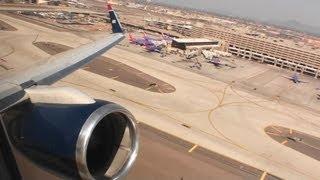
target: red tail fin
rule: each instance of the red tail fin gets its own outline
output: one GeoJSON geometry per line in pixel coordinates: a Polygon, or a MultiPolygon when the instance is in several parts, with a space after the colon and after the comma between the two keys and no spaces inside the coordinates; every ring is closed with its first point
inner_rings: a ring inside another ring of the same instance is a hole
{"type": "Polygon", "coordinates": [[[143,32],[145,40],[147,37],[147,36],[145,32],[143,32]]]}
{"type": "Polygon", "coordinates": [[[132,42],[136,39],[131,35],[133,34],[129,33],[129,41],[132,42]]]}

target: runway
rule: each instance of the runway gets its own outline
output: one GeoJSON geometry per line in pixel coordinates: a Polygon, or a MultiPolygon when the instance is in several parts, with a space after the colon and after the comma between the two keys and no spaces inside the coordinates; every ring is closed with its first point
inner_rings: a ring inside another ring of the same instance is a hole
{"type": "MultiPolygon", "coordinates": [[[[319,175],[320,164],[318,160],[279,143],[266,134],[265,128],[272,125],[289,128],[316,137],[320,137],[320,129],[319,114],[291,104],[277,101],[274,97],[268,98],[244,91],[235,87],[232,83],[226,83],[175,67],[162,62],[156,61],[149,57],[121,48],[115,47],[103,56],[135,69],[148,75],[174,87],[175,91],[168,93],[154,92],[110,78],[104,70],[96,74],[97,66],[89,71],[85,69],[79,70],[54,85],[57,86],[70,86],[78,89],[96,98],[116,102],[130,110],[139,121],[189,143],[187,146],[181,145],[175,140],[171,148],[172,141],[163,141],[159,139],[151,140],[143,138],[142,143],[149,144],[153,144],[154,149],[144,148],[141,152],[146,155],[152,156],[152,152],[172,152],[175,156],[167,160],[178,164],[187,170],[176,169],[176,178],[181,179],[182,172],[191,173],[191,167],[187,167],[189,163],[182,160],[189,158],[185,154],[177,152],[187,152],[197,145],[195,149],[195,164],[223,174],[224,166],[220,168],[210,166],[210,162],[206,164],[200,159],[205,159],[203,153],[196,154],[200,147],[233,159],[237,161],[259,169],[254,178],[267,174],[272,174],[283,179],[318,179],[319,175]]],[[[31,63],[37,59],[49,57],[46,53],[31,45],[36,34],[40,32],[39,41],[53,42],[73,47],[91,41],[87,39],[78,37],[74,34],[58,32],[0,15],[1,19],[8,19],[7,23],[20,30],[8,33],[3,33],[2,38],[6,39],[5,44],[14,47],[17,51],[5,59],[14,62],[22,59],[31,63]]],[[[259,67],[257,72],[245,72],[235,81],[244,81],[268,71],[259,67]]],[[[226,177],[237,177],[247,179],[247,175],[243,176],[232,173],[226,173],[226,177]]],[[[159,161],[158,167],[165,168],[170,165],[160,161],[163,158],[157,157],[159,161]]],[[[142,168],[136,167],[138,172],[148,167],[145,163],[142,168]]],[[[152,139],[158,137],[151,133],[147,136],[152,139]]],[[[140,178],[132,172],[131,177],[140,178]]],[[[141,156],[147,163],[149,158],[141,156]]],[[[209,154],[206,158],[214,156],[209,154]]],[[[98,67],[104,69],[109,67],[98,67]]]]}
{"type": "Polygon", "coordinates": [[[198,179],[205,180],[220,179],[231,180],[241,179],[251,180],[264,178],[262,179],[274,180],[278,178],[269,174],[266,174],[262,171],[218,154],[207,150],[199,146],[197,146],[170,135],[157,130],[144,124],[139,124],[141,139],[140,143],[141,149],[136,163],[128,175],[127,180],[139,180],[143,179],[154,180],[194,180],[198,179]]]}

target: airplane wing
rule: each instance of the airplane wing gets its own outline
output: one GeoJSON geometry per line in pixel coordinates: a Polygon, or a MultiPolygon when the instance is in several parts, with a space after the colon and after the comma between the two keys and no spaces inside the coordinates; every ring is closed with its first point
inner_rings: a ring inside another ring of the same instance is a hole
{"type": "Polygon", "coordinates": [[[123,29],[120,23],[116,14],[112,9],[111,5],[108,5],[108,9],[110,16],[113,34],[99,40],[86,44],[74,49],[56,55],[51,57],[23,70],[18,73],[8,73],[0,82],[0,112],[8,108],[20,99],[24,94],[24,90],[33,86],[42,85],[49,85],[59,80],[78,69],[90,62],[96,57],[101,55],[111,48],[124,39],[123,29]]]}
{"type": "Polygon", "coordinates": [[[307,81],[299,80],[300,83],[310,83],[307,81]]]}
{"type": "Polygon", "coordinates": [[[49,85],[57,81],[78,69],[86,64],[90,62],[96,57],[101,55],[114,46],[124,38],[124,35],[121,33],[116,33],[104,38],[99,40],[62,53],[53,56],[48,59],[34,65],[16,74],[6,74],[7,78],[0,81],[0,111],[1,111],[9,107],[17,101],[17,98],[21,98],[24,94],[24,90],[33,86],[40,85],[49,85]]]}
{"type": "MultiPolygon", "coordinates": [[[[124,37],[121,25],[116,14],[108,3],[108,8],[113,34],[77,48],[58,54],[31,66],[17,73],[9,73],[0,80],[0,157],[8,157],[4,159],[0,158],[0,165],[4,164],[4,167],[0,166],[0,172],[8,172],[13,176],[5,179],[21,179],[20,173],[16,163],[17,160],[13,152],[18,151],[32,163],[43,169],[47,170],[64,179],[123,179],[133,164],[138,154],[139,138],[134,116],[127,110],[118,104],[93,98],[73,88],[47,86],[57,81],[90,62],[96,57],[101,55],[121,41],[124,37]]],[[[4,174],[0,173],[0,179],[4,179],[4,174]]]]}
{"type": "Polygon", "coordinates": [[[287,79],[292,80],[292,77],[286,76],[282,76],[282,77],[287,79]]]}

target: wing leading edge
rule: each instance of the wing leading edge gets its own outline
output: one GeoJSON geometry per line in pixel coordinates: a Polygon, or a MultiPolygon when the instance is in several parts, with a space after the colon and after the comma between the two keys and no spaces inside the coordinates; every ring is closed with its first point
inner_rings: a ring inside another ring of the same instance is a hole
{"type": "Polygon", "coordinates": [[[109,11],[113,32],[114,33],[109,36],[93,42],[86,44],[74,49],[58,54],[40,62],[18,73],[8,74],[4,80],[0,80],[0,112],[8,108],[24,96],[25,93],[24,90],[33,86],[40,85],[49,85],[59,80],[78,69],[92,61],[96,57],[101,55],[125,38],[124,37],[120,21],[118,19],[114,12],[110,7],[109,11]]]}

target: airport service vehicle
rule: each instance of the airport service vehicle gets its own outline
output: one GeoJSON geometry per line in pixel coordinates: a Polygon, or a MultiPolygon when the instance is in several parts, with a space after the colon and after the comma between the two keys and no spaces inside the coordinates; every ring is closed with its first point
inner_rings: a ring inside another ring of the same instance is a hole
{"type": "Polygon", "coordinates": [[[112,9],[111,5],[107,5],[111,21],[113,34],[99,40],[59,54],[52,57],[20,72],[10,74],[0,82],[0,179],[23,179],[17,157],[23,156],[31,163],[42,169],[63,179],[123,179],[133,164],[137,156],[139,136],[133,115],[127,110],[119,105],[114,103],[92,98],[76,89],[65,87],[54,87],[50,85],[88,63],[114,46],[124,38],[122,28],[116,14],[112,9]]]}

